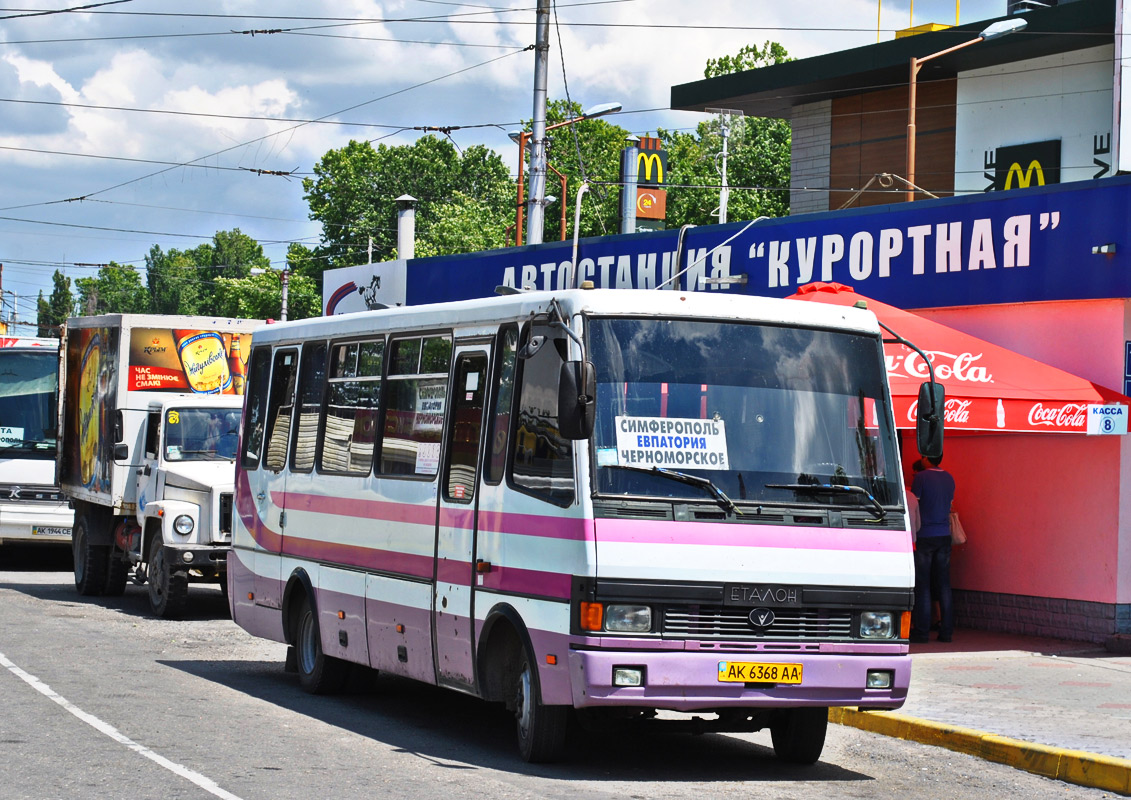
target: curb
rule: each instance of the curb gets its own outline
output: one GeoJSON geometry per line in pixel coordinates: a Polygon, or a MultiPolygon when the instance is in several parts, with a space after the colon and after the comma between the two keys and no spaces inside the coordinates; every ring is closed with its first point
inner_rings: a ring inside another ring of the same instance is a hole
{"type": "Polygon", "coordinates": [[[867,712],[835,706],[829,709],[829,721],[871,732],[949,749],[1046,777],[1078,785],[1111,791],[1131,797],[1131,760],[1031,743],[972,729],[938,723],[892,712],[867,712]]]}

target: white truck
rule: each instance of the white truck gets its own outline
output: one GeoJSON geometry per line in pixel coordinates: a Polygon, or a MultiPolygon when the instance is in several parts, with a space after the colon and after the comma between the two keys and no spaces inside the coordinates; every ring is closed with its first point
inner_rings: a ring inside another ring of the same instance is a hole
{"type": "Polygon", "coordinates": [[[243,400],[243,380],[252,331],[261,321],[202,317],[117,314],[69,319],[63,333],[60,379],[58,478],[75,511],[72,538],[76,590],[83,595],[121,595],[129,579],[147,584],[151,611],[162,619],[181,616],[188,602],[190,581],[215,582],[226,592],[226,559],[231,543],[235,458],[243,400]]]}

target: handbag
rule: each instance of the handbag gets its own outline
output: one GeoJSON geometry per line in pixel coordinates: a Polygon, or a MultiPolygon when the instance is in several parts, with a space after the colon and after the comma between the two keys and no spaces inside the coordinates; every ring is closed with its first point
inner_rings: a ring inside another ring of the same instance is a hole
{"type": "Polygon", "coordinates": [[[967,536],[958,515],[958,511],[951,511],[949,514],[949,521],[952,545],[964,545],[967,541],[967,536]]]}

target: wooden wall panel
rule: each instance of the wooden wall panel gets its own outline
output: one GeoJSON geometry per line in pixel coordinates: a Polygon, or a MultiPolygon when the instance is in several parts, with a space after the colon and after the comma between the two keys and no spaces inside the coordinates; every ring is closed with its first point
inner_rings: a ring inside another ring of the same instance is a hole
{"type": "MultiPolygon", "coordinates": [[[[829,210],[835,210],[847,201],[877,173],[888,173],[904,176],[906,169],[906,143],[908,87],[900,86],[836,99],[832,102],[829,210]]],[[[956,80],[919,82],[918,88],[916,129],[916,184],[937,195],[949,196],[954,190],[954,164],[956,80]]],[[[905,194],[898,183],[892,192],[872,191],[879,188],[874,183],[870,190],[855,200],[853,207],[903,202],[905,194]]]]}

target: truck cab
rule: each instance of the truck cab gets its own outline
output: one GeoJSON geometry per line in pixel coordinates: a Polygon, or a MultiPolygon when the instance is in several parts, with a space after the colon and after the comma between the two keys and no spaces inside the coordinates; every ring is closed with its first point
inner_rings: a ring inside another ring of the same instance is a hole
{"type": "Polygon", "coordinates": [[[150,403],[141,431],[139,451],[133,461],[136,465],[136,527],[128,538],[127,559],[137,566],[147,582],[152,610],[159,616],[176,616],[185,606],[189,581],[218,581],[225,590],[224,570],[231,543],[232,500],[234,489],[234,465],[242,407],[242,397],[234,395],[182,395],[150,403]]]}

